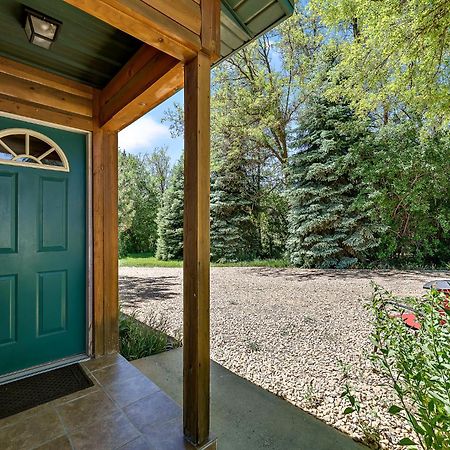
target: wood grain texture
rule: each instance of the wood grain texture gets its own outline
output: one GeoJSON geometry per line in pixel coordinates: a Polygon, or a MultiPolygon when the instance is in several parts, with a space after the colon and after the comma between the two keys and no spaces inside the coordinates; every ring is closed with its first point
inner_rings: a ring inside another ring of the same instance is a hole
{"type": "Polygon", "coordinates": [[[101,94],[103,103],[107,102],[111,98],[119,92],[128,82],[134,78],[137,73],[155,57],[160,51],[153,47],[144,44],[140,48],[129,60],[114,77],[103,89],[101,94]]]}
{"type": "Polygon", "coordinates": [[[192,59],[200,48],[200,37],[196,34],[141,0],[65,0],[66,2],[107,23],[168,54],[181,61],[192,59]]]}
{"type": "Polygon", "coordinates": [[[92,118],[79,116],[61,111],[57,111],[50,108],[29,103],[19,99],[14,99],[0,95],[0,111],[28,118],[52,123],[80,130],[89,131],[93,131],[93,123],[92,118]]]}
{"type": "Polygon", "coordinates": [[[8,97],[12,99],[25,100],[29,103],[79,115],[79,116],[92,117],[92,100],[81,97],[37,83],[0,72],[0,94],[8,97]]]}
{"type": "Polygon", "coordinates": [[[93,190],[93,325],[94,355],[98,357],[110,353],[118,351],[118,316],[119,312],[118,291],[118,252],[117,245],[118,239],[117,212],[117,161],[118,155],[117,132],[106,131],[99,126],[100,102],[100,92],[94,96],[94,127],[92,140],[93,190]]]}
{"type": "Polygon", "coordinates": [[[104,226],[104,249],[103,253],[104,259],[104,333],[105,353],[119,352],[119,310],[118,269],[118,133],[105,131],[104,176],[104,218],[103,222],[104,226]]]}
{"type": "Polygon", "coordinates": [[[0,56],[0,110],[7,113],[16,114],[27,118],[40,120],[82,130],[92,131],[93,127],[92,119],[93,111],[93,105],[92,101],[94,90],[87,86],[5,58],[0,56]]]}
{"type": "Polygon", "coordinates": [[[142,1],[175,21],[179,24],[187,28],[196,34],[200,36],[201,24],[201,17],[199,3],[193,0],[177,0],[176,2],[165,0],[142,0],[142,1]]]}
{"type": "Polygon", "coordinates": [[[150,47],[145,46],[130,60],[110,83],[102,90],[101,101],[100,124],[108,129],[120,130],[140,117],[180,88],[183,82],[181,63],[171,56],[150,47]]]}
{"type": "Polygon", "coordinates": [[[187,439],[195,445],[201,445],[208,441],[209,433],[210,333],[210,239],[209,235],[210,217],[209,211],[210,183],[210,60],[208,55],[199,52],[197,57],[185,66],[185,123],[184,190],[185,194],[184,207],[184,334],[183,346],[184,360],[183,366],[184,384],[184,432],[187,439]]]}
{"type": "Polygon", "coordinates": [[[201,32],[201,37],[202,51],[207,53],[213,62],[219,59],[221,51],[220,20],[221,3],[220,0],[201,0],[201,15],[202,19],[201,32]]]}
{"type": "Polygon", "coordinates": [[[146,91],[141,94],[132,102],[127,105],[116,114],[109,121],[104,123],[104,129],[121,130],[139,118],[171,96],[176,92],[183,87],[183,67],[182,63],[178,63],[177,65],[167,72],[159,79],[146,91]]]}
{"type": "Polygon", "coordinates": [[[0,72],[26,81],[30,81],[54,89],[83,98],[92,100],[94,91],[92,87],[77,82],[27,65],[2,57],[0,57],[0,72]]]}
{"type": "Polygon", "coordinates": [[[98,94],[94,96],[94,128],[92,138],[92,193],[93,197],[92,201],[93,245],[93,327],[94,355],[97,357],[105,354],[104,297],[104,276],[103,272],[104,250],[104,167],[105,138],[104,132],[99,126],[100,96],[98,94]]]}

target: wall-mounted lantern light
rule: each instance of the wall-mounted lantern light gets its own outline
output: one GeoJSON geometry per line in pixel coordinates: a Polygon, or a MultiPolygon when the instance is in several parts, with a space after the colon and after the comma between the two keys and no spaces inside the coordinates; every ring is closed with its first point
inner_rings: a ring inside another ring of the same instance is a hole
{"type": "Polygon", "coordinates": [[[26,18],[24,29],[30,43],[46,49],[49,49],[53,43],[55,41],[62,23],[59,21],[44,14],[29,8],[25,8],[26,18]]]}

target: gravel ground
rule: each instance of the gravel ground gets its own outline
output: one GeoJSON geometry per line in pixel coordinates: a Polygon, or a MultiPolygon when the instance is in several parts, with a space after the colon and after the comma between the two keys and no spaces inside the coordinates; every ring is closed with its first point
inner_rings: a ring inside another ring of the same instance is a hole
{"type": "MultiPolygon", "coordinates": [[[[394,398],[383,385],[382,379],[372,369],[365,355],[374,349],[369,342],[368,315],[363,306],[371,294],[371,280],[400,296],[423,294],[422,284],[431,279],[445,277],[443,273],[418,271],[313,270],[258,268],[211,268],[211,353],[214,360],[239,375],[282,397],[359,440],[363,435],[360,424],[365,423],[368,430],[373,429],[380,434],[382,448],[397,449],[395,443],[410,432],[407,425],[385,411],[394,398]],[[347,381],[360,396],[361,414],[359,420],[355,414],[344,416],[343,411],[348,404],[339,397],[347,381]]],[[[123,308],[128,311],[136,310],[140,318],[156,314],[167,318],[171,334],[180,334],[182,327],[182,269],[173,268],[120,268],[120,289],[123,308]]]]}

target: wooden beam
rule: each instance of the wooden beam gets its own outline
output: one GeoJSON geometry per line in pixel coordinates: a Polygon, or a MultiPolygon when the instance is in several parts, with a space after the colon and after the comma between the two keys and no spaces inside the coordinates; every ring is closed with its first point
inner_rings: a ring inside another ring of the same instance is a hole
{"type": "Polygon", "coordinates": [[[202,51],[207,53],[213,62],[219,59],[221,52],[220,21],[221,0],[201,0],[201,15],[202,19],[201,34],[201,39],[202,51]]]}
{"type": "Polygon", "coordinates": [[[148,5],[141,0],[64,0],[68,3],[105,22],[168,54],[181,61],[185,61],[194,58],[201,45],[199,36],[162,13],[157,9],[148,5]]]}
{"type": "Polygon", "coordinates": [[[210,185],[210,60],[208,55],[201,53],[185,66],[185,129],[184,186],[185,197],[184,204],[184,330],[183,348],[184,360],[183,366],[184,390],[183,408],[184,412],[184,432],[187,439],[195,445],[203,445],[209,437],[210,367],[210,239],[209,235],[210,217],[209,207],[210,185]]]}
{"type": "Polygon", "coordinates": [[[164,0],[141,0],[144,2],[176,21],[176,22],[194,32],[195,34],[200,35],[201,27],[201,16],[199,3],[193,0],[177,0],[176,2],[164,0]]]}
{"type": "Polygon", "coordinates": [[[92,100],[94,93],[94,89],[89,86],[30,66],[2,57],[0,57],[0,72],[23,80],[32,82],[54,89],[83,98],[92,100]]]}
{"type": "Polygon", "coordinates": [[[96,357],[111,353],[119,350],[118,341],[118,316],[119,312],[118,289],[118,229],[117,208],[118,186],[117,178],[118,174],[118,151],[117,132],[113,132],[102,129],[99,125],[100,94],[94,96],[94,126],[92,143],[93,169],[93,270],[94,274],[93,287],[93,317],[94,353],[96,357]]]}
{"type": "Polygon", "coordinates": [[[103,103],[105,103],[119,92],[127,83],[131,81],[136,74],[145,66],[150,63],[156,55],[160,52],[155,48],[144,44],[121,69],[102,91],[103,103]]]}
{"type": "Polygon", "coordinates": [[[58,111],[17,99],[13,99],[0,95],[0,111],[33,119],[40,120],[80,130],[91,131],[93,130],[93,125],[92,118],[88,117],[79,116],[61,111],[58,111]]]}
{"type": "Polygon", "coordinates": [[[21,101],[25,100],[29,103],[33,103],[37,105],[51,108],[75,114],[81,116],[92,117],[92,101],[89,99],[70,94],[44,85],[12,76],[4,73],[0,73],[0,95],[21,101]]]}
{"type": "Polygon", "coordinates": [[[82,130],[92,131],[93,127],[92,118],[92,101],[95,89],[82,84],[0,56],[0,110],[5,112],[82,130]]]}
{"type": "Polygon", "coordinates": [[[178,60],[149,46],[143,46],[130,60],[107,86],[103,89],[100,100],[101,104],[100,121],[101,126],[113,130],[120,130],[140,117],[182,87],[183,83],[183,66],[178,60]]]}

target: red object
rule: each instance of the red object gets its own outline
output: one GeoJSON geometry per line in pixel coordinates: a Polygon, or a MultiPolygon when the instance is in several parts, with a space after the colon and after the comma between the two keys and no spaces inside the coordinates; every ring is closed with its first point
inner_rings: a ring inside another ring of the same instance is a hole
{"type": "MultiPolygon", "coordinates": [[[[415,330],[418,330],[422,327],[417,317],[414,313],[403,313],[391,316],[401,318],[405,325],[415,330]]],[[[443,309],[439,310],[440,316],[445,317],[447,313],[443,310],[450,310],[450,289],[437,287],[436,290],[441,293],[444,293],[446,297],[442,305],[443,309]]],[[[431,282],[423,286],[427,289],[434,288],[435,287],[431,284],[436,282],[431,282]]],[[[441,280],[436,283],[444,283],[450,284],[448,281],[441,280]]],[[[439,324],[443,325],[446,324],[446,320],[442,319],[439,324]]]]}
{"type": "Polygon", "coordinates": [[[404,323],[409,327],[417,330],[421,328],[421,324],[419,323],[417,318],[415,314],[411,313],[404,313],[400,315],[404,323]]]}

